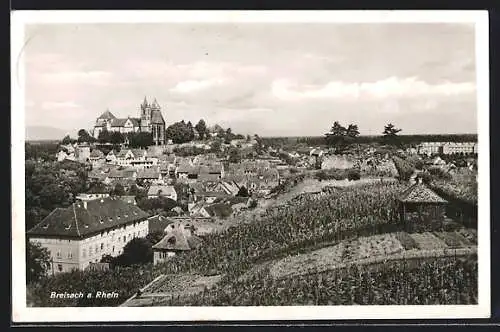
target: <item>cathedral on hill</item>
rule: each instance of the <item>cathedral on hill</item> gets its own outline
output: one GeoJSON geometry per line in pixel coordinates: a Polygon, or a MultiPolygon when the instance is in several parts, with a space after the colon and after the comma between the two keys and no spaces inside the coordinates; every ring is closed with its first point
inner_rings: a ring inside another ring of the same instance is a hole
{"type": "Polygon", "coordinates": [[[115,131],[123,133],[138,132],[152,132],[153,140],[154,145],[164,145],[166,141],[165,136],[165,122],[161,112],[161,108],[156,99],[150,104],[149,104],[145,96],[143,103],[140,106],[140,117],[138,118],[133,117],[121,118],[117,118],[108,110],[107,110],[97,118],[94,128],[93,134],[95,138],[98,138],[100,133],[104,130],[110,132],[115,131]]]}

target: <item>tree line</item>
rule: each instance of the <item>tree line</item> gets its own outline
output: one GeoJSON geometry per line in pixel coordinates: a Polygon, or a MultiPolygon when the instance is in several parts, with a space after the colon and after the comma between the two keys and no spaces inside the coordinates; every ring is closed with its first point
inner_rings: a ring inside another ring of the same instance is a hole
{"type": "MultiPolygon", "coordinates": [[[[346,127],[342,125],[339,121],[335,121],[329,132],[324,135],[324,141],[327,145],[335,147],[336,153],[344,153],[353,143],[360,143],[360,134],[358,125],[354,124],[350,124],[346,127]]],[[[391,122],[384,127],[381,141],[388,145],[401,146],[400,136],[398,135],[403,129],[396,128],[391,122]]]]}

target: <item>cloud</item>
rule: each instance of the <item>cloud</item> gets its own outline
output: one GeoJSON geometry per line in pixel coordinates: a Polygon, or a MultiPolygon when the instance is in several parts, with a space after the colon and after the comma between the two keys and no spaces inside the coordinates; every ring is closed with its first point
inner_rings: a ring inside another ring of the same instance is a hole
{"type": "Polygon", "coordinates": [[[41,108],[45,110],[64,109],[76,108],[80,108],[80,105],[77,104],[71,101],[67,101],[69,102],[43,102],[41,106],[41,108]]]}
{"type": "Polygon", "coordinates": [[[213,86],[224,84],[227,80],[220,78],[216,79],[206,80],[190,80],[179,82],[174,88],[170,89],[171,92],[178,93],[190,93],[209,88],[213,86]]]}
{"type": "Polygon", "coordinates": [[[109,72],[103,71],[84,71],[75,70],[71,71],[63,71],[59,72],[45,73],[41,75],[43,81],[50,82],[53,84],[76,84],[99,85],[106,85],[110,80],[113,75],[109,72]]]}
{"type": "Polygon", "coordinates": [[[395,77],[390,77],[385,79],[373,82],[353,83],[338,81],[333,81],[321,86],[301,86],[287,79],[279,79],[274,81],[272,85],[272,92],[275,97],[282,100],[321,99],[349,99],[370,98],[381,99],[395,97],[414,97],[430,95],[437,96],[451,96],[471,93],[475,92],[475,84],[471,82],[463,82],[459,83],[447,82],[436,84],[430,84],[415,77],[411,77],[402,79],[395,77]]]}

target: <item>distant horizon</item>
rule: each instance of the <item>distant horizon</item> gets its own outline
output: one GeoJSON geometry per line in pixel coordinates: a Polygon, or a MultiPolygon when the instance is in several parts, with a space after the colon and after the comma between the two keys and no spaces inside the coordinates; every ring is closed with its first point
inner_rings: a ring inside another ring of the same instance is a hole
{"type": "MultiPolygon", "coordinates": [[[[405,137],[414,136],[460,136],[478,136],[478,133],[469,133],[466,132],[462,133],[425,133],[409,134],[401,133],[397,135],[399,136],[405,137]]],[[[257,133],[253,133],[258,135],[261,138],[265,138],[269,139],[276,138],[320,138],[325,136],[325,134],[321,135],[290,135],[286,136],[260,135],[257,133]]],[[[61,141],[64,137],[56,138],[43,138],[29,139],[25,137],[25,142],[36,141],[61,141]]],[[[367,134],[360,134],[359,137],[382,137],[382,134],[371,135],[367,134]]],[[[75,139],[78,137],[75,135],[70,135],[70,137],[75,139]]],[[[65,131],[61,129],[52,127],[45,127],[48,128],[57,129],[63,131],[65,131]]],[[[77,133],[79,129],[75,129],[73,132],[77,133]]],[[[235,134],[241,134],[236,132],[235,132],[235,134]]],[[[38,127],[43,127],[42,125],[38,127]]]]}
{"type": "Polygon", "coordinates": [[[209,125],[218,124],[239,133],[282,137],[315,135],[328,131],[335,120],[343,124],[356,123],[364,136],[380,132],[386,123],[391,122],[409,134],[424,132],[477,132],[477,107],[475,41],[475,25],[466,23],[368,23],[362,24],[332,23],[234,23],[80,24],[48,24],[28,25],[25,30],[26,124],[32,126],[62,126],[64,131],[73,132],[70,128],[92,129],[97,117],[108,109],[117,117],[139,117],[139,106],[146,96],[149,102],[156,98],[161,107],[167,126],[183,119],[194,124],[202,117],[209,125]]]}

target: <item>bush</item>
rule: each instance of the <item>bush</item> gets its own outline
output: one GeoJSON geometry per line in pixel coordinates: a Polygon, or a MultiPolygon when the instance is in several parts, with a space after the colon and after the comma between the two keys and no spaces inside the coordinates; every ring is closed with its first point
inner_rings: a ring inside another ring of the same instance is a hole
{"type": "Polygon", "coordinates": [[[347,171],[347,178],[350,182],[351,181],[359,180],[361,177],[359,170],[351,169],[347,171]]]}
{"type": "Polygon", "coordinates": [[[315,173],[316,180],[317,179],[321,181],[324,180],[333,180],[331,179],[338,180],[342,180],[347,179],[348,175],[346,170],[334,169],[330,169],[326,170],[321,170],[315,173]]]}
{"type": "Polygon", "coordinates": [[[452,178],[451,174],[448,173],[442,169],[438,167],[430,167],[427,171],[432,177],[436,179],[451,180],[452,178]]]}
{"type": "Polygon", "coordinates": [[[250,209],[256,208],[257,206],[257,201],[255,200],[251,200],[249,206],[250,209]]]}

